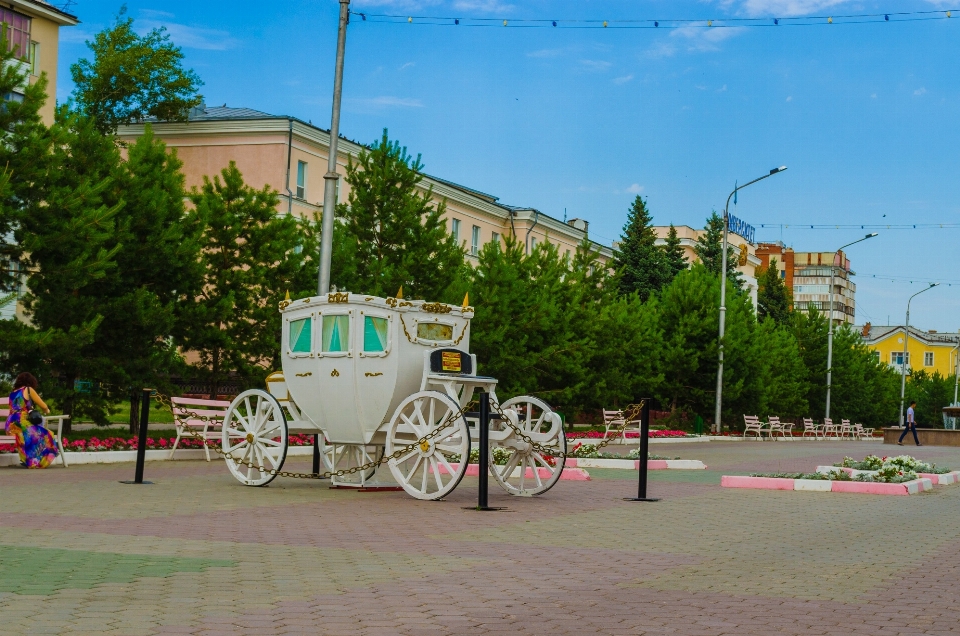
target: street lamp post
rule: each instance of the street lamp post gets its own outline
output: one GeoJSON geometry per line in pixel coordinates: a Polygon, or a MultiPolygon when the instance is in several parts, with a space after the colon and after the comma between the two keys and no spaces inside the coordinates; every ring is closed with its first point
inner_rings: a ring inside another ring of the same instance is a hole
{"type": "Polygon", "coordinates": [[[337,156],[343,69],[350,0],[339,0],[340,4],[338,36],[336,59],[329,147],[328,169],[324,176],[324,198],[322,218],[320,260],[318,276],[318,295],[328,294],[330,286],[332,245],[337,188],[339,177],[337,170],[337,156]]]}
{"type": "Polygon", "coordinates": [[[716,433],[721,433],[721,418],[723,366],[724,357],[723,342],[725,327],[725,289],[728,253],[728,242],[729,218],[728,211],[730,200],[738,191],[762,180],[786,170],[786,166],[770,169],[769,173],[735,188],[728,197],[725,205],[723,219],[722,255],[719,326],[719,353],[715,410],[714,429],[716,433]]]}
{"type": "MultiPolygon", "coordinates": [[[[831,268],[830,293],[830,297],[828,313],[828,349],[827,372],[827,388],[826,399],[825,418],[829,418],[830,414],[832,375],[832,354],[833,332],[834,290],[834,285],[835,273],[837,265],[833,264],[831,268]]],[[[877,233],[870,233],[862,238],[847,244],[837,249],[834,255],[834,261],[837,261],[837,255],[844,249],[850,246],[873,237],[877,236],[877,233]]]]}
{"type": "Polygon", "coordinates": [[[900,427],[904,427],[904,405],[906,366],[907,362],[907,348],[909,336],[909,327],[910,305],[914,297],[931,289],[939,285],[939,283],[930,283],[928,287],[914,294],[908,299],[905,322],[904,345],[903,356],[901,362],[901,398],[899,420],[900,427]]]}

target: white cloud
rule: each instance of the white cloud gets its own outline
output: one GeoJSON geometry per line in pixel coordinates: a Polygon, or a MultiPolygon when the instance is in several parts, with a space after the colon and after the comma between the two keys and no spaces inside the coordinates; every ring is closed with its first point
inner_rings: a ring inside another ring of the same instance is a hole
{"type": "Polygon", "coordinates": [[[926,87],[922,87],[916,90],[912,93],[916,96],[920,96],[924,95],[927,91],[926,87]]]}
{"type": "Polygon", "coordinates": [[[638,184],[639,183],[634,183],[625,189],[626,192],[634,194],[638,194],[643,193],[644,187],[638,184]]]}
{"type": "Polygon", "coordinates": [[[359,98],[350,100],[351,102],[366,106],[381,107],[393,107],[416,108],[420,108],[424,106],[420,99],[396,97],[394,96],[379,96],[372,98],[359,98]]]}
{"type": "Polygon", "coordinates": [[[872,93],[870,97],[873,99],[877,99],[877,95],[876,93],[872,93]]]}
{"type": "Polygon", "coordinates": [[[83,43],[89,40],[93,40],[95,36],[95,32],[86,31],[72,26],[71,28],[59,30],[59,41],[62,43],[83,43]]]}
{"type": "Polygon", "coordinates": [[[790,102],[794,99],[793,98],[792,96],[788,96],[785,101],[788,102],[790,102]]]}
{"type": "Polygon", "coordinates": [[[201,28],[160,20],[147,19],[134,23],[137,30],[143,32],[162,27],[166,28],[172,42],[179,47],[207,50],[225,50],[237,47],[238,41],[230,36],[228,32],[220,30],[201,28]]]}
{"type": "Polygon", "coordinates": [[[584,59],[580,61],[581,66],[590,71],[597,72],[602,72],[608,70],[612,64],[610,61],[597,60],[590,60],[584,59]]]}
{"type": "Polygon", "coordinates": [[[726,92],[727,90],[727,86],[725,83],[721,88],[717,89],[716,93],[717,92],[726,92]]]}
{"type": "Polygon", "coordinates": [[[479,13],[507,13],[512,11],[516,6],[497,0],[454,0],[450,2],[444,2],[440,0],[355,0],[354,5],[359,8],[372,7],[380,7],[392,10],[415,11],[442,5],[447,9],[455,9],[461,11],[479,13]]]}
{"type": "Polygon", "coordinates": [[[168,12],[159,10],[151,9],[140,9],[139,13],[142,18],[174,18],[175,14],[168,12]]]}
{"type": "Polygon", "coordinates": [[[397,70],[404,70],[411,67],[415,66],[415,62],[408,62],[404,64],[397,70]]]}
{"type": "Polygon", "coordinates": [[[807,15],[811,13],[820,11],[849,2],[849,0],[721,0],[720,5],[726,8],[736,7],[738,12],[753,17],[762,16],[789,17],[807,15]]]}
{"type": "Polygon", "coordinates": [[[453,8],[468,11],[473,11],[489,13],[503,13],[512,11],[515,6],[495,0],[458,0],[453,3],[453,8]]]}
{"type": "Polygon", "coordinates": [[[555,57],[561,54],[561,49],[542,49],[540,50],[534,51],[527,53],[527,57],[540,58],[550,58],[555,57]]]}
{"type": "Polygon", "coordinates": [[[698,52],[707,51],[716,51],[720,49],[720,43],[726,40],[739,35],[744,31],[745,27],[699,27],[690,26],[678,28],[670,33],[670,38],[681,39],[686,43],[688,51],[698,52]]]}
{"type": "Polygon", "coordinates": [[[634,74],[628,74],[628,75],[615,78],[612,81],[616,84],[621,85],[619,84],[624,84],[630,81],[634,78],[634,74]]]}

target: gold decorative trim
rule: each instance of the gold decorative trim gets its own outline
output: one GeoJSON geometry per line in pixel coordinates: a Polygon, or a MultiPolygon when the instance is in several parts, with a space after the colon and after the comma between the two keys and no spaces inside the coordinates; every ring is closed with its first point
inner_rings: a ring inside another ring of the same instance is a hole
{"type": "Polygon", "coordinates": [[[349,293],[343,292],[336,292],[328,294],[328,303],[335,303],[340,304],[349,302],[349,293]]]}
{"type": "Polygon", "coordinates": [[[330,375],[332,376],[330,377],[339,377],[340,374],[339,373],[337,369],[333,369],[333,370],[330,375]]]}
{"type": "Polygon", "coordinates": [[[468,327],[468,324],[465,324],[461,333],[459,337],[455,340],[453,344],[456,345],[454,346],[459,345],[463,338],[468,327]]]}
{"type": "Polygon", "coordinates": [[[385,300],[386,304],[392,308],[396,308],[398,303],[398,302],[395,298],[391,297],[390,297],[385,300]]]}
{"type": "Polygon", "coordinates": [[[279,309],[281,311],[285,310],[291,303],[291,301],[287,300],[283,300],[278,303],[279,309]]]}
{"type": "Polygon", "coordinates": [[[367,377],[376,377],[381,376],[384,374],[382,372],[378,372],[372,373],[367,371],[364,375],[367,377]]]}
{"type": "Polygon", "coordinates": [[[420,308],[421,310],[429,313],[446,314],[450,313],[452,311],[452,307],[443,303],[424,303],[420,308]]]}
{"type": "Polygon", "coordinates": [[[373,297],[365,297],[364,301],[369,302],[371,301],[375,298],[373,297]]]}
{"type": "Polygon", "coordinates": [[[402,315],[400,315],[400,318],[403,330],[404,333],[409,342],[416,345],[416,341],[412,338],[411,337],[406,327],[405,322],[402,315]]]}
{"type": "Polygon", "coordinates": [[[297,372],[296,377],[305,377],[312,376],[312,372],[307,372],[305,373],[298,373],[297,372]]]}

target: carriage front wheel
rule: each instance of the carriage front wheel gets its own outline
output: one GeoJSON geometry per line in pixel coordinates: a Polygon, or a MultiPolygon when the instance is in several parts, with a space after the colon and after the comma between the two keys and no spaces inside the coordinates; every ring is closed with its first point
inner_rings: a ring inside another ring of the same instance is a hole
{"type": "Polygon", "coordinates": [[[273,480],[285,461],[288,443],[288,428],[283,410],[278,401],[268,392],[260,389],[252,389],[243,392],[232,401],[224,416],[222,431],[222,446],[228,468],[237,480],[248,486],[264,486],[273,480]]]}
{"type": "Polygon", "coordinates": [[[389,460],[389,467],[396,481],[413,497],[424,500],[440,499],[456,488],[465,474],[469,460],[470,446],[469,429],[459,407],[450,397],[436,391],[421,391],[408,397],[398,406],[389,423],[386,440],[386,452],[388,456],[405,447],[412,446],[398,457],[389,460]]]}
{"type": "MultiPolygon", "coordinates": [[[[514,433],[498,444],[493,442],[490,456],[490,470],[495,479],[509,494],[523,496],[539,495],[553,487],[560,478],[565,464],[566,441],[560,418],[544,401],[532,396],[519,396],[500,404],[502,410],[512,409],[518,416],[517,427],[542,447],[555,448],[560,452],[555,456],[537,450],[514,433]],[[496,448],[500,448],[500,462],[495,463],[494,453],[496,448]]],[[[505,427],[506,423],[500,423],[499,427],[505,427]]]]}

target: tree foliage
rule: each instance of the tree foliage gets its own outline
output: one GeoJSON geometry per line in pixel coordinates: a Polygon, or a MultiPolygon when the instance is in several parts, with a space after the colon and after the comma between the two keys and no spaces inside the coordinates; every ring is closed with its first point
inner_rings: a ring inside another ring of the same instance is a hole
{"type": "Polygon", "coordinates": [[[620,275],[620,292],[624,295],[637,293],[644,302],[653,294],[659,291],[670,276],[664,250],[655,244],[657,237],[652,225],[652,218],[642,197],[638,194],[632,203],[620,242],[614,255],[614,264],[620,275]]]}
{"type": "Polygon", "coordinates": [[[133,29],[133,18],[124,18],[126,10],[123,6],[113,26],[98,33],[86,44],[93,54],[93,60],[82,59],[70,66],[71,75],[75,85],[73,96],[79,109],[96,120],[98,128],[105,134],[113,134],[119,125],[133,121],[140,122],[149,117],[162,121],[186,121],[189,109],[202,103],[202,97],[196,92],[203,83],[194,71],[182,67],[183,52],[172,43],[164,27],[156,28],[141,36],[133,29]]]}
{"type": "MultiPolygon", "coordinates": [[[[723,267],[722,262],[723,250],[722,246],[724,225],[723,218],[714,211],[708,219],[703,232],[697,239],[697,244],[694,249],[697,256],[707,271],[719,277],[723,267]]],[[[737,249],[728,243],[727,266],[727,279],[734,282],[734,287],[739,290],[742,286],[742,276],[737,269],[739,254],[737,249]]]]}
{"type": "Polygon", "coordinates": [[[776,258],[770,260],[769,266],[758,270],[757,274],[758,288],[758,319],[770,318],[779,325],[788,325],[791,319],[792,303],[792,292],[786,285],[784,280],[780,277],[776,258]]]}
{"type": "Polygon", "coordinates": [[[390,141],[385,128],[381,138],[368,150],[363,148],[355,164],[352,158],[347,167],[346,181],[351,187],[347,204],[338,205],[336,264],[333,281],[342,289],[383,296],[393,296],[402,285],[406,297],[439,300],[462,272],[464,265],[464,250],[446,229],[444,202],[435,203],[432,187],[424,191],[419,190],[423,177],[420,155],[413,159],[397,141],[390,141]]]}
{"type": "Polygon", "coordinates": [[[687,259],[676,230],[672,222],[669,227],[668,234],[663,247],[665,260],[665,267],[667,274],[667,279],[665,283],[673,280],[673,278],[688,267],[687,259]]]}

